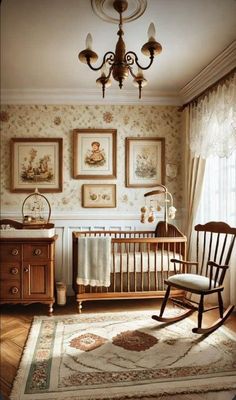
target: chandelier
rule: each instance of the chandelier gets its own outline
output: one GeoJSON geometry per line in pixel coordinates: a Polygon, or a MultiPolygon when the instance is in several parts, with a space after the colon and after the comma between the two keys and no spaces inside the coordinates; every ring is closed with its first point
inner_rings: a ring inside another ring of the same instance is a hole
{"type": "Polygon", "coordinates": [[[90,33],[87,35],[86,42],[86,49],[80,52],[78,56],[80,61],[86,64],[94,71],[100,71],[101,73],[100,77],[96,80],[97,84],[102,86],[102,91],[103,99],[105,96],[105,88],[111,86],[111,76],[118,82],[121,90],[124,80],[128,78],[129,74],[134,78],[133,81],[134,85],[139,88],[139,98],[141,98],[141,93],[142,89],[147,83],[142,71],[149,69],[153,62],[155,56],[162,52],[162,45],[155,40],[155,27],[153,23],[150,24],[148,31],[148,41],[142,46],[141,51],[144,55],[149,57],[149,64],[146,66],[141,66],[138,60],[138,57],[134,51],[130,51],[126,52],[126,47],[123,38],[124,33],[123,28],[123,18],[122,13],[126,11],[128,7],[128,0],[113,0],[113,7],[119,14],[119,29],[117,33],[118,39],[115,50],[115,52],[111,51],[106,52],[104,55],[100,66],[94,67],[92,64],[96,62],[99,56],[92,50],[92,37],[90,33]],[[133,72],[133,66],[137,66],[137,72],[133,72]]]}

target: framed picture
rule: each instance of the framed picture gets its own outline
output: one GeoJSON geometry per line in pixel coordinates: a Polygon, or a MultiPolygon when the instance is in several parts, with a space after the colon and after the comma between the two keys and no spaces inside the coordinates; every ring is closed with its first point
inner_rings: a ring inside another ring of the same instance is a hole
{"type": "Polygon", "coordinates": [[[62,158],[63,156],[63,139],[59,138],[42,138],[38,139],[30,138],[11,138],[11,192],[33,192],[37,187],[40,192],[61,192],[63,188],[62,158]]]}
{"type": "Polygon", "coordinates": [[[116,206],[116,185],[114,184],[84,184],[82,187],[82,206],[86,208],[115,208],[116,206]]]}
{"type": "Polygon", "coordinates": [[[73,177],[77,179],[110,179],[116,177],[116,130],[110,129],[74,129],[73,134],[74,161],[73,170],[73,177]]]}
{"type": "Polygon", "coordinates": [[[159,183],[164,184],[165,168],[165,138],[129,137],[126,140],[126,187],[154,187],[159,183]]]}

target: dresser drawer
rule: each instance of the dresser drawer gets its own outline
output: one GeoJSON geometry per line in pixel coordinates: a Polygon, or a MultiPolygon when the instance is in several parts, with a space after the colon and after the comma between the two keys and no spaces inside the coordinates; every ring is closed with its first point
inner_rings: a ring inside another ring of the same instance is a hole
{"type": "Polygon", "coordinates": [[[6,263],[2,262],[0,265],[0,280],[20,280],[21,276],[21,268],[19,263],[13,263],[15,262],[8,263],[10,262],[6,263]]]}
{"type": "Polygon", "coordinates": [[[0,299],[7,300],[5,299],[9,300],[20,299],[21,296],[20,283],[19,281],[8,281],[10,282],[4,281],[0,281],[0,299]]]}
{"type": "Polygon", "coordinates": [[[7,262],[14,261],[18,260],[16,261],[21,260],[22,251],[22,247],[20,244],[16,243],[3,243],[5,244],[1,244],[0,251],[0,260],[5,261],[9,261],[7,262]]]}
{"type": "Polygon", "coordinates": [[[50,259],[51,254],[50,247],[48,244],[44,244],[38,243],[40,244],[24,244],[23,247],[23,259],[26,260],[31,260],[31,261],[35,260],[46,259],[50,259]]]}

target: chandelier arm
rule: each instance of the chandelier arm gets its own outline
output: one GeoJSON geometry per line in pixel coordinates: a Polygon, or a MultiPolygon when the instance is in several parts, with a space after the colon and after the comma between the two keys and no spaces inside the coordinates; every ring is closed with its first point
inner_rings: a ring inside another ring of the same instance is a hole
{"type": "Polygon", "coordinates": [[[109,51],[104,54],[102,62],[100,66],[98,67],[93,67],[91,63],[90,62],[90,58],[88,57],[86,57],[87,64],[93,71],[97,71],[101,69],[107,61],[111,66],[112,61],[113,61],[115,56],[114,52],[109,51]],[[106,56],[110,55],[109,56],[109,57],[106,56]]]}
{"type": "Polygon", "coordinates": [[[110,66],[108,76],[107,74],[106,79],[109,79],[111,75],[113,66],[113,64],[109,64],[112,66],[110,66]]]}
{"type": "Polygon", "coordinates": [[[133,72],[132,68],[131,67],[132,64],[128,64],[127,66],[128,66],[129,71],[131,75],[135,80],[136,76],[133,72]]]}
{"type": "Polygon", "coordinates": [[[131,65],[133,65],[135,61],[135,63],[140,69],[145,70],[149,69],[152,64],[154,59],[154,55],[150,53],[150,60],[149,64],[145,67],[141,66],[138,61],[138,58],[135,52],[131,51],[130,51],[125,54],[125,60],[128,66],[131,65]]]}

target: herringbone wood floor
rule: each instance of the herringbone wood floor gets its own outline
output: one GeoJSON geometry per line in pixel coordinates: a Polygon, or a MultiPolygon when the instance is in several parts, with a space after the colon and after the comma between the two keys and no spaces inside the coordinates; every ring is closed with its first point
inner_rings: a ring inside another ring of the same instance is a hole
{"type": "MultiPolygon", "coordinates": [[[[20,361],[30,328],[33,316],[46,315],[47,311],[47,306],[38,304],[33,304],[28,306],[18,305],[3,305],[0,316],[1,318],[1,354],[0,394],[0,399],[8,400],[12,386],[20,361]]],[[[157,310],[160,306],[160,300],[130,300],[126,301],[100,301],[83,303],[83,313],[122,311],[127,310],[141,310],[150,309],[157,310]]],[[[59,315],[77,313],[75,302],[74,298],[69,298],[65,307],[55,306],[54,315],[59,315]]],[[[204,316],[204,325],[211,324],[213,320],[218,318],[217,310],[208,312],[204,316]]],[[[225,322],[227,326],[236,332],[236,315],[235,313],[225,322]]],[[[201,398],[208,399],[207,395],[201,398]]],[[[195,313],[191,318],[196,318],[195,313]]]]}

